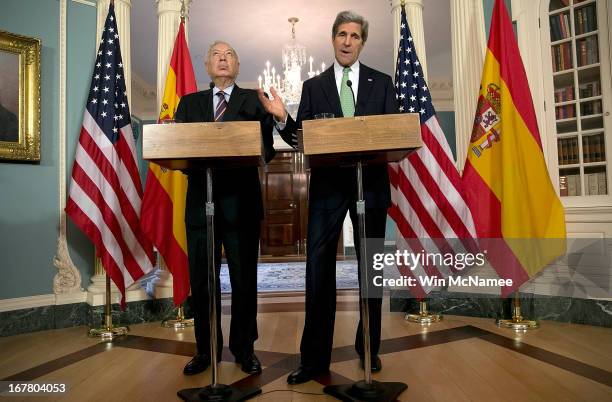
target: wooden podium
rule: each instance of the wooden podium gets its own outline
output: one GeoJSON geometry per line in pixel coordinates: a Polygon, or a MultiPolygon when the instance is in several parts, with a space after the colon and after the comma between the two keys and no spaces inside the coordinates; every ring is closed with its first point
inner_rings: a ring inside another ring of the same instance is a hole
{"type": "Polygon", "coordinates": [[[207,237],[209,312],[210,334],[210,350],[212,373],[212,383],[204,388],[192,388],[180,390],[177,394],[181,399],[189,401],[243,401],[261,393],[259,388],[244,390],[218,383],[217,322],[217,315],[215,298],[216,284],[214,253],[214,207],[212,186],[213,170],[241,166],[258,166],[261,160],[262,148],[260,122],[211,122],[209,123],[190,123],[145,125],[143,131],[143,159],[156,163],[165,168],[172,169],[200,169],[206,171],[207,185],[205,209],[207,224],[207,237]]]}
{"type": "Polygon", "coordinates": [[[359,160],[364,164],[380,164],[399,161],[409,153],[422,145],[420,133],[420,122],[417,114],[402,114],[360,116],[345,118],[340,118],[309,120],[301,122],[303,129],[298,132],[299,149],[303,152],[308,162],[311,167],[324,166],[338,166],[346,164],[355,165],[359,160]]]}
{"type": "Polygon", "coordinates": [[[379,402],[394,401],[407,388],[407,384],[396,382],[378,382],[372,380],[369,323],[368,285],[369,281],[366,257],[365,204],[363,195],[362,168],[363,164],[380,164],[399,161],[413,151],[422,146],[420,127],[420,120],[418,114],[395,114],[389,115],[360,116],[345,118],[310,120],[302,122],[303,131],[298,135],[299,146],[311,167],[324,166],[343,166],[352,165],[356,167],[357,183],[357,197],[356,208],[358,219],[358,231],[360,242],[359,266],[361,271],[360,298],[364,349],[364,380],[351,384],[331,385],[324,387],[324,392],[343,401],[375,401],[379,402]]]}

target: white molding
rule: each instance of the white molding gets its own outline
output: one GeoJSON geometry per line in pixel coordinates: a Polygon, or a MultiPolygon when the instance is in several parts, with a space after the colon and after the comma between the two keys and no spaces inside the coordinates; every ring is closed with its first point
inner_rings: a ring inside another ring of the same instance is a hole
{"type": "Polygon", "coordinates": [[[568,207],[565,209],[566,223],[586,223],[607,224],[612,223],[612,206],[608,206],[604,207],[568,207]]]}
{"type": "Polygon", "coordinates": [[[55,295],[55,305],[62,305],[80,303],[86,302],[87,296],[87,291],[81,291],[77,292],[64,294],[59,294],[55,295]]]}
{"type": "Polygon", "coordinates": [[[0,312],[3,312],[17,310],[47,306],[55,304],[55,295],[51,294],[43,295],[24,297],[0,300],[0,312]]]}
{"type": "MultiPolygon", "coordinates": [[[[95,293],[84,291],[65,294],[48,294],[0,300],[0,313],[5,312],[33,308],[82,303],[86,303],[92,306],[99,306],[105,304],[105,293],[95,293]]],[[[142,288],[126,291],[126,302],[134,302],[148,300],[153,300],[142,288]]],[[[155,300],[170,299],[172,296],[172,288],[167,289],[155,289],[155,300]]],[[[113,305],[119,303],[121,295],[117,292],[112,292],[111,296],[113,305]]]]}
{"type": "Polygon", "coordinates": [[[81,4],[94,7],[94,8],[98,6],[97,5],[96,2],[92,1],[82,0],[71,0],[72,2],[81,4]]]}

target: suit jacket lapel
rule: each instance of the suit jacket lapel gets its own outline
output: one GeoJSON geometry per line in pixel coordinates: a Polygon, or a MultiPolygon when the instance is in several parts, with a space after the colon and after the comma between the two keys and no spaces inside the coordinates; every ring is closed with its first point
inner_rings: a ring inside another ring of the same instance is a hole
{"type": "Polygon", "coordinates": [[[213,111],[212,90],[208,90],[202,91],[199,100],[203,118],[204,121],[210,122],[214,120],[213,111]]]}
{"type": "Polygon", "coordinates": [[[223,119],[225,121],[234,121],[244,102],[246,97],[246,93],[242,89],[235,85],[232,91],[228,105],[227,109],[224,114],[223,119]]]}
{"type": "Polygon", "coordinates": [[[366,104],[373,86],[375,82],[371,76],[371,69],[363,64],[361,64],[360,67],[359,85],[356,105],[355,108],[355,116],[360,116],[365,114],[366,104]]]}
{"type": "Polygon", "coordinates": [[[319,76],[322,81],[322,88],[325,94],[332,111],[336,117],[342,117],[343,115],[341,107],[340,100],[335,79],[333,63],[332,66],[329,68],[319,76]]]}

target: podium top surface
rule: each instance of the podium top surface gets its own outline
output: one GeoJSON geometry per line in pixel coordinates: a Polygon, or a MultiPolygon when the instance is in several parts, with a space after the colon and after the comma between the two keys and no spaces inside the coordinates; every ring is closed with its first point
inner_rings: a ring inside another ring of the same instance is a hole
{"type": "Polygon", "coordinates": [[[143,126],[143,159],[150,161],[171,169],[184,169],[194,165],[201,166],[205,164],[246,165],[257,165],[261,161],[262,149],[260,123],[256,121],[236,121],[232,122],[212,122],[161,124],[151,124],[143,126]]]}

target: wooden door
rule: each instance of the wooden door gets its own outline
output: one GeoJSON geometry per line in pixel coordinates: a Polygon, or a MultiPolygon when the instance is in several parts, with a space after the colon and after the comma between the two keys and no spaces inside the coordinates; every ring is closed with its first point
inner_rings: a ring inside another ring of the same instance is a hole
{"type": "Polygon", "coordinates": [[[261,169],[262,193],[264,204],[264,219],[262,227],[261,244],[261,257],[272,256],[286,256],[303,254],[302,245],[302,218],[301,213],[306,204],[306,185],[303,181],[302,175],[298,166],[301,154],[290,151],[286,152],[279,152],[274,159],[261,169]],[[303,196],[305,200],[299,200],[303,196]]]}

